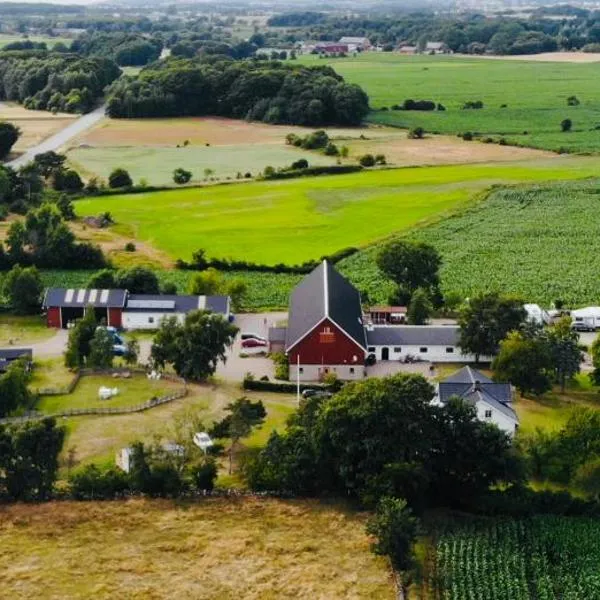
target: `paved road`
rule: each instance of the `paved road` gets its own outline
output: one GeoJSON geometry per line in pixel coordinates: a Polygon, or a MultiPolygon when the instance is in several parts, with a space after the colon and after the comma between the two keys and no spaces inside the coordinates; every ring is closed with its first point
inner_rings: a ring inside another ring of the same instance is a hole
{"type": "Polygon", "coordinates": [[[90,128],[101,120],[105,114],[105,105],[103,105],[91,112],[86,114],[75,120],[62,130],[50,137],[12,161],[6,164],[14,168],[18,168],[28,163],[33,160],[36,154],[52,151],[56,151],[70,140],[90,128]]]}

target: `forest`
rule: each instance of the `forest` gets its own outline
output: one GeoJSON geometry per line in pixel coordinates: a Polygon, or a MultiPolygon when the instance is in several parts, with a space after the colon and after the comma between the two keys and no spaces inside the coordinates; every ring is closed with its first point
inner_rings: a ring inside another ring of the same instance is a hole
{"type": "Polygon", "coordinates": [[[149,66],[137,77],[122,77],[111,86],[108,93],[107,114],[114,118],[128,118],[217,115],[265,122],[316,126],[328,124],[345,125],[358,125],[368,112],[368,96],[359,86],[346,83],[332,68],[324,66],[313,67],[291,66],[276,62],[254,61],[235,61],[223,56],[205,56],[194,59],[173,59],[149,66]]]}

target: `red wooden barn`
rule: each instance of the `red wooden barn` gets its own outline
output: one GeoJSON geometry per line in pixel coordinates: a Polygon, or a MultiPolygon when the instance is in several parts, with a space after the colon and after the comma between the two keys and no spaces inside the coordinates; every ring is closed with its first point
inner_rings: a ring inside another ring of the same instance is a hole
{"type": "Polygon", "coordinates": [[[46,291],[43,303],[47,316],[47,326],[58,328],[67,328],[69,323],[81,318],[87,310],[94,310],[98,322],[105,322],[109,327],[122,328],[122,315],[127,299],[127,291],[118,289],[75,289],[51,288],[46,291]]]}
{"type": "Polygon", "coordinates": [[[341,379],[359,379],[365,376],[366,338],[363,322],[359,291],[331,266],[327,261],[323,261],[317,268],[303,279],[293,291],[290,301],[286,339],[286,350],[290,365],[290,378],[295,381],[299,367],[299,379],[307,381],[321,380],[327,373],[334,373],[341,379]]]}

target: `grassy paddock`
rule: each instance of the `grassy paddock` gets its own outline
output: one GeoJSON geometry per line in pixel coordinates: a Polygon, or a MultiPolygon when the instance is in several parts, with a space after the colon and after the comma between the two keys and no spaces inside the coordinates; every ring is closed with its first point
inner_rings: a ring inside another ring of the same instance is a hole
{"type": "Polygon", "coordinates": [[[364,530],[365,515],[355,513],[342,506],[314,501],[242,500],[223,499],[189,504],[155,500],[91,503],[60,502],[37,505],[16,505],[3,508],[0,523],[0,597],[17,600],[33,598],[96,599],[123,598],[172,598],[261,600],[291,598],[359,599],[364,598],[393,599],[394,591],[386,561],[369,553],[369,540],[364,530]]]}
{"type": "Polygon", "coordinates": [[[363,246],[438,218],[463,206],[491,185],[584,177],[597,173],[598,159],[551,158],[523,164],[484,164],[374,171],[343,176],[332,176],[201,189],[189,189],[88,199],[77,202],[77,214],[89,216],[109,210],[117,222],[116,230],[153,245],[173,257],[189,258],[196,248],[205,248],[210,256],[238,258],[269,264],[284,263],[291,264],[313,259],[351,245],[363,246]]]}
{"type": "Polygon", "coordinates": [[[600,67],[594,63],[582,64],[531,61],[485,60],[474,57],[433,56],[405,56],[389,53],[365,53],[356,57],[324,60],[309,55],[297,59],[308,64],[329,64],[350,82],[360,84],[369,95],[371,106],[376,109],[402,103],[406,99],[427,99],[444,104],[448,110],[436,112],[400,111],[372,112],[369,121],[402,127],[422,126],[429,132],[447,133],[474,132],[506,138],[511,142],[552,150],[563,148],[578,152],[600,151],[600,137],[595,129],[600,123],[600,67]],[[484,110],[461,110],[465,101],[483,100],[484,110]],[[560,134],[560,122],[569,117],[574,123],[572,133],[560,134]],[[582,104],[572,107],[567,105],[567,98],[576,95],[582,104]]]}
{"type": "Polygon", "coordinates": [[[40,316],[18,316],[6,314],[0,314],[0,347],[11,346],[18,347],[48,339],[55,335],[56,331],[48,328],[44,319],[40,316]]]}

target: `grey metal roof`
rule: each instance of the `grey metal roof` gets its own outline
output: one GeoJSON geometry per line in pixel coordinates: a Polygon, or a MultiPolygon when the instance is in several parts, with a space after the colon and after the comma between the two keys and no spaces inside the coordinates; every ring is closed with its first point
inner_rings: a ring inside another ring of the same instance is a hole
{"type": "Polygon", "coordinates": [[[494,384],[493,380],[488,377],[479,371],[469,366],[465,366],[459,370],[443,380],[443,383],[453,383],[474,384],[477,382],[489,384],[494,384]]]}
{"type": "Polygon", "coordinates": [[[0,349],[0,373],[5,372],[11,362],[24,357],[31,361],[33,357],[33,350],[30,348],[11,348],[7,349],[0,349]]]}
{"type": "Polygon", "coordinates": [[[120,289],[85,289],[49,288],[46,292],[43,304],[43,308],[58,307],[84,307],[88,306],[100,308],[104,307],[111,308],[124,308],[127,297],[127,291],[120,289]]]}
{"type": "Polygon", "coordinates": [[[197,309],[209,310],[214,313],[227,314],[228,304],[228,296],[168,295],[132,294],[129,295],[125,312],[136,312],[187,313],[197,309]]]}
{"type": "Polygon", "coordinates": [[[293,290],[290,299],[286,345],[288,350],[326,318],[330,319],[361,347],[366,349],[366,342],[359,291],[330,265],[328,261],[324,261],[301,281],[293,290]]]}
{"type": "Polygon", "coordinates": [[[496,383],[479,371],[467,366],[440,382],[438,386],[438,395],[440,402],[447,403],[451,397],[459,397],[474,405],[481,400],[485,402],[511,418],[519,420],[511,405],[513,394],[511,385],[507,383],[496,383]]]}
{"type": "Polygon", "coordinates": [[[268,340],[271,342],[285,342],[286,338],[287,328],[283,327],[270,327],[268,333],[268,340]]]}
{"type": "Polygon", "coordinates": [[[366,333],[368,346],[400,346],[404,345],[413,346],[457,346],[459,337],[459,328],[455,326],[375,326],[367,328],[366,333]]]}

